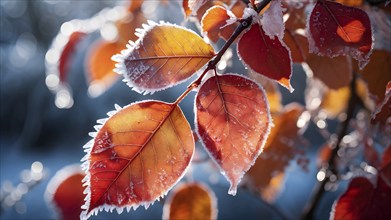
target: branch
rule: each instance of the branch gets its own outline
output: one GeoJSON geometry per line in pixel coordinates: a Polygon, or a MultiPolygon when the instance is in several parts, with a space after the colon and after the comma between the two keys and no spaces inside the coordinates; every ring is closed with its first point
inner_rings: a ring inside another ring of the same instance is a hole
{"type": "MultiPolygon", "coordinates": [[[[186,91],[176,100],[174,104],[178,104],[191,90],[198,87],[201,83],[203,78],[209,70],[217,69],[216,68],[216,66],[220,61],[222,57],[227,50],[241,33],[249,27],[251,26],[252,22],[252,16],[249,17],[244,19],[239,19],[240,24],[239,25],[235,30],[234,32],[226,42],[221,49],[213,59],[208,62],[207,67],[200,75],[199,77],[188,86],[186,91]]],[[[269,4],[272,0],[263,0],[256,5],[256,10],[258,13],[269,4]]]]}
{"type": "Polygon", "coordinates": [[[313,196],[306,205],[303,212],[301,219],[305,220],[314,218],[314,214],[315,210],[318,205],[320,200],[325,192],[325,185],[330,181],[330,177],[338,174],[336,163],[336,160],[338,156],[338,152],[341,147],[341,143],[343,138],[347,133],[350,121],[354,116],[354,111],[360,102],[360,99],[357,94],[356,85],[356,79],[357,77],[355,73],[353,73],[353,78],[350,84],[350,96],[345,120],[343,121],[339,130],[338,135],[337,141],[334,147],[328,160],[328,171],[331,171],[331,175],[326,172],[326,177],[315,186],[312,194],[313,196]]]}

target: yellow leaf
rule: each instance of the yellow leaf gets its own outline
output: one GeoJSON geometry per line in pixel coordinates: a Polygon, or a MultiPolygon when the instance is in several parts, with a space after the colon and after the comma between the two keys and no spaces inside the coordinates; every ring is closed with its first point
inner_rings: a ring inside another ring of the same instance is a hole
{"type": "Polygon", "coordinates": [[[160,24],[149,22],[149,25],[143,25],[144,29],[136,29],[136,33],[140,38],[134,43],[130,43],[127,50],[120,54],[112,58],[119,63],[115,71],[124,75],[128,85],[138,92],[150,93],[171,87],[189,78],[198,70],[204,66],[209,60],[215,56],[214,49],[193,31],[174,25],[161,22],[160,24]]]}

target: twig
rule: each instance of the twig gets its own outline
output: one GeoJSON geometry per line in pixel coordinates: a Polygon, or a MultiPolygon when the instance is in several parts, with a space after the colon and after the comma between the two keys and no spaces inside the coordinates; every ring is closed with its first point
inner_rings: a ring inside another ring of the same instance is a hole
{"type": "Polygon", "coordinates": [[[357,94],[356,87],[356,75],[357,74],[353,73],[353,77],[350,84],[350,95],[347,112],[346,113],[347,115],[345,119],[342,123],[339,131],[337,141],[334,148],[331,153],[328,160],[328,170],[332,172],[328,175],[326,171],[326,177],[315,186],[312,194],[313,196],[306,205],[302,215],[301,219],[305,220],[314,218],[314,212],[318,205],[320,200],[325,192],[325,185],[329,182],[332,175],[338,175],[337,170],[336,161],[338,154],[338,152],[341,147],[341,143],[343,138],[347,133],[350,121],[354,116],[355,109],[358,105],[360,99],[357,94]]]}

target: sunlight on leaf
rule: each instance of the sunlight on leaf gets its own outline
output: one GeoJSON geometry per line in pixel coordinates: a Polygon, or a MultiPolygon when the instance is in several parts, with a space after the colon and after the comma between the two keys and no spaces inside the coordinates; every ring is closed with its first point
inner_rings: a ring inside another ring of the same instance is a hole
{"type": "Polygon", "coordinates": [[[217,164],[224,175],[231,183],[229,194],[235,195],[237,187],[245,172],[251,167],[258,156],[261,152],[270,129],[272,123],[269,113],[269,108],[264,91],[255,82],[238,75],[225,74],[211,77],[202,85],[197,94],[196,99],[196,123],[197,131],[206,149],[217,164]]]}
{"type": "Polygon", "coordinates": [[[85,146],[87,154],[84,158],[85,162],[83,166],[88,176],[83,180],[87,186],[86,202],[81,218],[85,219],[103,209],[108,210],[116,209],[120,214],[125,207],[129,211],[132,206],[135,210],[140,205],[147,207],[165,194],[176,182],[180,180],[189,164],[194,152],[194,140],[190,126],[179,107],[174,104],[170,104],[157,101],[147,101],[132,104],[122,109],[118,108],[117,112],[109,113],[110,117],[106,120],[99,120],[102,126],[95,127],[99,130],[94,139],[85,146]]]}
{"type": "Polygon", "coordinates": [[[114,60],[118,62],[117,67],[115,71],[123,75],[128,85],[136,91],[142,93],[150,93],[171,87],[189,78],[215,55],[214,50],[211,45],[207,44],[204,40],[191,30],[183,28],[179,26],[161,22],[160,24],[155,23],[150,21],[148,25],[143,25],[144,29],[137,29],[137,34],[140,38],[134,43],[130,42],[127,50],[113,57],[114,60]]]}
{"type": "Polygon", "coordinates": [[[359,61],[360,68],[362,68],[368,63],[372,48],[372,32],[369,18],[366,12],[358,8],[346,6],[341,4],[329,1],[318,1],[310,14],[309,20],[307,28],[309,36],[310,51],[316,54],[332,57],[340,55],[350,55],[355,59],[359,61]]]}
{"type": "Polygon", "coordinates": [[[163,220],[188,219],[193,219],[206,220],[217,219],[217,201],[216,197],[211,189],[205,185],[198,183],[188,183],[180,186],[173,190],[165,202],[163,209],[163,220]]]}
{"type": "Polygon", "coordinates": [[[243,63],[254,71],[267,77],[277,81],[291,92],[294,90],[290,84],[290,80],[292,73],[292,62],[290,56],[289,48],[278,38],[270,39],[265,33],[260,25],[255,22],[248,31],[242,35],[242,36],[239,40],[237,50],[238,50],[238,54],[241,58],[243,63]]]}

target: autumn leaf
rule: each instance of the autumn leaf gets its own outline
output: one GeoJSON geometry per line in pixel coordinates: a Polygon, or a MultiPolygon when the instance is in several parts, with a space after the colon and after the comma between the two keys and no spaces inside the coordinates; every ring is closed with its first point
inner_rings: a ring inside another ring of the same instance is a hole
{"type": "MultiPolygon", "coordinates": [[[[135,35],[135,29],[139,27],[144,23],[147,21],[144,15],[141,11],[139,11],[139,10],[132,13],[128,14],[114,23],[116,27],[118,32],[118,36],[117,43],[121,45],[122,46],[126,44],[129,40],[131,41],[135,41],[139,38],[135,35]]],[[[136,1],[131,1],[134,2],[136,1]]]]}
{"type": "Polygon", "coordinates": [[[299,150],[292,145],[297,142],[299,129],[297,125],[297,121],[304,109],[303,106],[293,103],[286,106],[285,107],[283,112],[274,114],[272,115],[274,126],[272,128],[264,149],[263,153],[259,156],[254,165],[246,174],[246,181],[250,187],[258,191],[263,198],[271,201],[274,199],[269,192],[270,188],[274,189],[274,193],[272,195],[276,196],[282,187],[276,183],[282,184],[283,175],[285,168],[294,157],[299,154],[299,150]]]}
{"type": "Polygon", "coordinates": [[[243,63],[254,71],[267,77],[277,81],[291,92],[294,90],[290,84],[290,80],[292,72],[292,62],[290,56],[289,48],[278,38],[270,39],[265,33],[262,28],[258,23],[254,23],[248,31],[242,35],[238,43],[238,54],[241,58],[243,63]]]}
{"type": "Polygon", "coordinates": [[[121,52],[122,48],[118,43],[99,40],[92,44],[88,53],[86,57],[86,68],[87,80],[90,86],[89,91],[90,95],[96,96],[102,93],[114,83],[118,76],[113,70],[115,67],[115,62],[110,59],[115,54],[121,52]]]}
{"type": "Polygon", "coordinates": [[[348,86],[351,80],[352,76],[352,66],[351,62],[350,57],[346,56],[340,56],[332,58],[310,54],[307,59],[306,62],[309,68],[304,68],[308,75],[313,76],[317,78],[321,81],[328,87],[335,90],[344,87],[348,86]]]}
{"type": "Polygon", "coordinates": [[[294,63],[300,63],[305,62],[308,56],[309,56],[308,49],[308,44],[307,37],[306,37],[301,33],[298,32],[300,31],[292,31],[288,29],[285,29],[285,32],[283,40],[286,45],[290,50],[291,54],[291,58],[294,63]]]}
{"type": "Polygon", "coordinates": [[[192,14],[198,11],[204,4],[208,2],[207,0],[183,0],[182,3],[182,8],[184,12],[186,18],[192,14]]]}
{"type": "Polygon", "coordinates": [[[254,82],[241,76],[228,74],[216,75],[208,79],[200,88],[196,96],[196,123],[197,131],[206,149],[219,167],[226,178],[230,181],[231,185],[228,194],[236,195],[236,189],[245,172],[249,169],[261,152],[270,129],[271,123],[269,112],[269,108],[264,91],[254,82]]]}
{"type": "Polygon", "coordinates": [[[364,1],[365,0],[337,0],[335,1],[344,5],[355,7],[357,7],[362,6],[362,5],[364,1]]]}
{"type": "Polygon", "coordinates": [[[176,25],[161,22],[160,24],[149,21],[149,25],[143,25],[144,29],[137,29],[137,34],[140,38],[134,43],[131,42],[126,51],[113,57],[114,60],[118,62],[117,67],[115,71],[123,75],[128,85],[138,92],[147,94],[173,86],[189,78],[215,55],[213,48],[194,32],[176,25]]]}
{"type": "Polygon", "coordinates": [[[353,179],[349,185],[347,190],[336,202],[333,207],[331,214],[330,219],[340,220],[351,219],[363,220],[372,219],[388,219],[391,215],[391,209],[388,207],[391,202],[391,187],[378,175],[376,187],[367,179],[363,177],[357,177],[353,179]]]}
{"type": "Polygon", "coordinates": [[[233,14],[230,17],[229,13],[224,7],[220,6],[214,6],[210,8],[209,8],[204,15],[201,21],[201,26],[202,30],[206,33],[209,39],[214,42],[217,42],[219,39],[221,37],[226,40],[231,36],[234,31],[236,26],[231,24],[227,23],[233,14]]]}
{"type": "Polygon", "coordinates": [[[61,82],[65,82],[68,74],[68,70],[70,65],[70,61],[72,58],[73,53],[77,45],[86,34],[87,33],[76,31],[69,35],[69,36],[66,40],[66,42],[60,54],[60,57],[58,61],[59,78],[61,82]]]}
{"type": "Polygon", "coordinates": [[[366,83],[368,87],[370,93],[375,97],[375,101],[378,103],[382,102],[383,99],[384,101],[386,88],[388,82],[391,81],[391,52],[384,50],[374,50],[372,54],[371,58],[367,66],[362,70],[355,69],[362,77],[362,78],[366,83]]]}
{"type": "Polygon", "coordinates": [[[307,29],[309,34],[308,38],[311,52],[320,55],[332,57],[340,55],[350,55],[355,59],[359,61],[360,68],[362,68],[368,63],[372,47],[372,34],[370,21],[366,12],[358,8],[346,6],[338,3],[325,0],[318,0],[310,15],[307,29]]]}
{"type": "Polygon", "coordinates": [[[281,112],[283,109],[282,100],[282,96],[277,84],[275,81],[268,80],[267,78],[252,71],[249,71],[249,77],[259,83],[264,89],[266,93],[270,111],[272,114],[275,113],[281,112]]]}
{"type": "Polygon", "coordinates": [[[103,125],[96,127],[99,131],[91,141],[85,146],[87,154],[82,160],[86,161],[83,165],[87,175],[84,181],[87,186],[86,202],[80,219],[85,219],[103,209],[108,210],[116,209],[120,214],[125,207],[129,211],[132,206],[135,210],[140,204],[147,207],[162,196],[182,177],[192,158],[195,144],[190,126],[179,107],[175,104],[170,104],[157,101],[146,101],[132,104],[122,109],[117,106],[117,112],[109,113],[110,117],[106,120],[98,120],[103,125]]]}
{"type": "Polygon", "coordinates": [[[128,0],[129,4],[128,5],[127,11],[132,13],[137,11],[141,9],[141,7],[144,2],[144,0],[130,0],[130,1],[128,0]]]}
{"type": "Polygon", "coordinates": [[[198,183],[188,183],[180,186],[171,192],[164,205],[163,210],[163,219],[168,219],[172,220],[177,219],[198,219],[200,220],[217,219],[217,200],[212,190],[205,185],[198,183]]]}
{"type": "Polygon", "coordinates": [[[76,164],[67,166],[56,172],[56,173],[50,181],[48,185],[45,193],[45,197],[48,203],[54,205],[59,215],[60,219],[65,220],[75,220],[79,219],[81,211],[81,207],[84,203],[84,196],[83,192],[86,188],[82,186],[82,180],[85,176],[85,175],[80,166],[80,164],[76,164]]]}

